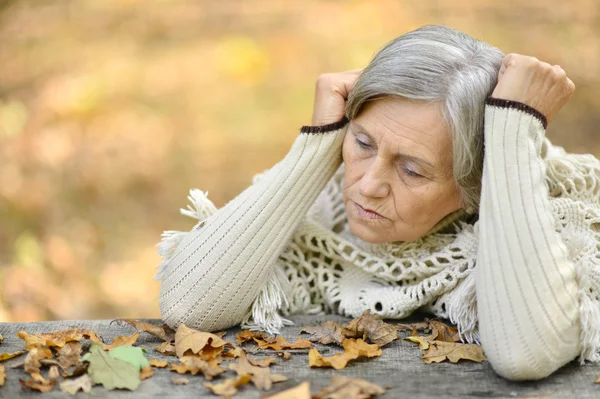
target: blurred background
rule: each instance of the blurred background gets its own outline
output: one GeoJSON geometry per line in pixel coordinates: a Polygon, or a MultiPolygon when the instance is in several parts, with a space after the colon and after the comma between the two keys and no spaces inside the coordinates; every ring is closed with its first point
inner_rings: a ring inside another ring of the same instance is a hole
{"type": "Polygon", "coordinates": [[[430,23],[448,25],[509,52],[531,55],[552,64],[560,64],[577,87],[574,96],[548,128],[547,137],[570,152],[591,153],[600,158],[600,0],[579,0],[573,3],[556,0],[460,0],[448,2],[434,0],[300,1],[265,0],[239,1],[44,0],[16,1],[0,0],[0,321],[26,321],[131,317],[160,317],[158,306],[159,282],[151,281],[161,260],[155,248],[164,230],[190,230],[197,221],[179,213],[188,203],[189,188],[200,188],[220,208],[251,183],[253,175],[272,166],[286,155],[301,126],[311,123],[315,83],[318,74],[364,67],[385,43],[404,33],[430,23]]]}

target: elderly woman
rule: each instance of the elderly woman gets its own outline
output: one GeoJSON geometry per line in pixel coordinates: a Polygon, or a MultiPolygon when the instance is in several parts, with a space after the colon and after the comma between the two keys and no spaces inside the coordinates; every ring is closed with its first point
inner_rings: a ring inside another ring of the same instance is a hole
{"type": "Polygon", "coordinates": [[[254,177],[252,185],[218,210],[200,189],[190,190],[193,207],[181,212],[200,220],[190,232],[164,231],[159,253],[164,257],[155,280],[161,279],[160,309],[165,322],[175,328],[181,323],[206,331],[217,331],[237,324],[274,333],[290,321],[283,317],[295,313],[322,314],[333,312],[355,317],[368,309],[387,318],[403,319],[419,308],[456,323],[463,342],[479,342],[497,374],[512,380],[542,379],[579,355],[580,363],[600,360],[600,202],[600,162],[590,154],[570,154],[545,138],[545,128],[572,96],[575,86],[561,68],[528,56],[503,53],[495,47],[444,26],[428,25],[399,36],[381,49],[365,69],[325,74],[318,77],[312,125],[303,126],[287,155],[272,168],[254,177]]]}

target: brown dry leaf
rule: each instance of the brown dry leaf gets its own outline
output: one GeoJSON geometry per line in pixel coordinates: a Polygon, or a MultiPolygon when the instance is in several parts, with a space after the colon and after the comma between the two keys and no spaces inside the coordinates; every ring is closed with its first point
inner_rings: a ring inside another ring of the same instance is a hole
{"type": "Polygon", "coordinates": [[[281,351],[276,353],[277,355],[283,358],[283,360],[287,361],[287,360],[291,359],[292,356],[290,352],[285,351],[281,351]]]}
{"type": "Polygon", "coordinates": [[[25,341],[25,349],[28,350],[36,346],[63,347],[68,341],[78,341],[85,337],[98,344],[103,344],[102,340],[94,331],[81,328],[74,328],[70,329],[32,335],[29,335],[26,331],[22,330],[16,333],[17,336],[25,341]]]}
{"type": "Polygon", "coordinates": [[[327,344],[335,342],[340,345],[344,338],[342,331],[343,327],[336,323],[330,320],[329,320],[317,326],[304,326],[299,333],[306,332],[313,335],[307,339],[313,342],[318,342],[323,344],[327,344]]]}
{"type": "Polygon", "coordinates": [[[226,371],[226,370],[221,367],[216,360],[207,361],[195,355],[187,355],[180,358],[180,363],[178,364],[171,363],[171,371],[175,371],[180,374],[190,373],[194,375],[200,372],[209,380],[218,375],[226,371]]]}
{"type": "Polygon", "coordinates": [[[251,381],[259,389],[267,391],[271,389],[273,383],[279,382],[287,380],[286,376],[279,374],[271,374],[270,369],[254,366],[247,360],[245,353],[242,352],[236,364],[229,364],[229,368],[235,371],[240,377],[246,374],[252,375],[251,381]]]}
{"type": "Polygon", "coordinates": [[[202,385],[213,392],[214,394],[225,397],[230,398],[238,392],[236,388],[242,385],[246,385],[251,379],[251,375],[246,374],[237,377],[239,378],[229,378],[222,382],[217,384],[207,383],[203,383],[202,385]]]}
{"type": "Polygon", "coordinates": [[[70,367],[78,364],[81,356],[82,346],[81,342],[75,341],[70,341],[57,351],[57,356],[58,362],[62,369],[66,370],[70,367]]]}
{"type": "Polygon", "coordinates": [[[419,344],[419,349],[425,350],[429,348],[430,344],[430,342],[434,341],[435,339],[431,340],[430,336],[422,336],[418,335],[414,336],[411,335],[404,338],[404,340],[407,340],[419,344]]]}
{"type": "Polygon", "coordinates": [[[342,333],[346,338],[360,338],[365,339],[368,337],[371,342],[380,346],[381,347],[389,343],[394,340],[399,338],[397,332],[397,327],[394,325],[386,323],[382,320],[381,316],[377,314],[371,314],[369,308],[363,312],[363,314],[349,322],[347,326],[343,328],[342,333]]]}
{"type": "Polygon", "coordinates": [[[177,385],[185,385],[189,383],[189,381],[187,378],[181,377],[172,377],[171,379],[174,384],[177,385]]]}
{"type": "Polygon", "coordinates": [[[154,371],[152,367],[150,366],[145,366],[147,367],[142,367],[142,369],[140,371],[140,380],[142,380],[146,379],[150,377],[154,374],[154,371]]]}
{"type": "Polygon", "coordinates": [[[383,350],[376,344],[369,344],[360,338],[356,340],[351,338],[343,340],[342,344],[345,352],[327,357],[323,357],[316,348],[312,348],[309,352],[309,367],[332,367],[338,370],[345,368],[349,362],[362,356],[370,358],[380,356],[383,350]]]}
{"type": "Polygon", "coordinates": [[[140,334],[139,333],[135,333],[129,336],[119,336],[114,338],[111,344],[103,344],[103,349],[107,351],[123,345],[131,345],[135,344],[140,336],[140,334]]]}
{"type": "Polygon", "coordinates": [[[2,335],[0,333],[0,343],[2,343],[3,339],[2,335]]]}
{"type": "Polygon", "coordinates": [[[260,367],[268,367],[272,364],[276,364],[277,362],[275,358],[268,356],[264,358],[260,359],[255,359],[253,358],[249,355],[247,355],[247,359],[252,365],[260,367]]]}
{"type": "Polygon", "coordinates": [[[82,362],[77,364],[72,372],[69,372],[61,373],[62,376],[66,378],[69,377],[76,377],[86,373],[89,366],[89,362],[82,362]]]}
{"type": "Polygon", "coordinates": [[[408,323],[401,323],[395,324],[395,328],[396,327],[398,332],[407,331],[415,331],[419,329],[425,329],[429,328],[429,322],[425,321],[426,322],[408,323]]]}
{"type": "Polygon", "coordinates": [[[46,359],[52,359],[53,355],[50,349],[45,347],[32,347],[25,358],[24,365],[25,372],[26,372],[32,375],[40,373],[41,360],[46,359]]]}
{"type": "Polygon", "coordinates": [[[260,341],[255,339],[260,349],[272,349],[276,350],[289,349],[303,349],[310,348],[313,342],[299,338],[293,343],[291,343],[282,336],[278,336],[275,340],[275,342],[270,342],[260,341]]]}
{"type": "Polygon", "coordinates": [[[21,355],[25,353],[25,351],[16,351],[18,352],[8,353],[0,353],[0,361],[2,361],[10,359],[21,355]]]}
{"type": "Polygon", "coordinates": [[[381,395],[385,393],[385,389],[377,385],[360,378],[351,378],[341,375],[335,374],[331,376],[331,385],[325,388],[313,396],[312,399],[358,399],[371,398],[376,395],[381,395]]]}
{"type": "Polygon", "coordinates": [[[120,326],[123,322],[130,325],[135,328],[139,332],[146,332],[157,337],[162,339],[165,341],[170,342],[174,340],[175,332],[174,330],[170,328],[167,324],[157,325],[150,323],[132,319],[114,319],[111,323],[116,321],[120,326]]]}
{"type": "Polygon", "coordinates": [[[593,382],[596,383],[600,383],[600,377],[599,377],[593,382]]]}
{"type": "Polygon", "coordinates": [[[77,378],[64,381],[60,383],[59,387],[61,391],[74,395],[80,390],[86,393],[90,392],[92,388],[92,380],[90,375],[86,373],[77,378]]]}
{"type": "Polygon", "coordinates": [[[175,346],[169,342],[164,342],[160,345],[155,347],[155,349],[164,355],[170,356],[176,354],[175,350],[175,346]]]}
{"type": "Polygon", "coordinates": [[[208,359],[213,358],[221,352],[226,345],[233,348],[232,344],[211,333],[198,331],[194,329],[189,328],[182,323],[178,328],[175,335],[175,345],[176,355],[180,358],[185,355],[185,352],[189,350],[193,353],[208,359]]]}
{"type": "Polygon", "coordinates": [[[300,384],[292,388],[285,390],[273,395],[267,397],[266,399],[311,399],[310,390],[310,383],[307,381],[305,381],[300,384]]]}
{"type": "Polygon", "coordinates": [[[3,386],[5,382],[7,376],[6,374],[5,367],[4,365],[0,365],[0,386],[3,386]]]}
{"type": "Polygon", "coordinates": [[[31,372],[32,379],[28,380],[24,380],[19,377],[19,381],[22,387],[26,387],[35,390],[45,393],[52,391],[55,385],[58,381],[58,367],[53,365],[48,374],[48,379],[44,378],[39,371],[31,372]]]}
{"type": "Polygon", "coordinates": [[[212,334],[213,334],[221,338],[222,338],[226,335],[227,331],[221,331],[217,332],[213,332],[212,334]]]}
{"type": "Polygon", "coordinates": [[[149,363],[151,366],[159,368],[164,368],[168,366],[168,362],[165,360],[159,360],[156,358],[153,359],[149,361],[149,363]]]}
{"type": "Polygon", "coordinates": [[[440,341],[449,342],[461,342],[458,332],[458,330],[456,327],[450,326],[437,319],[432,319],[434,320],[429,320],[430,326],[432,330],[432,336],[434,336],[436,340],[440,341]]]}
{"type": "Polygon", "coordinates": [[[48,373],[48,378],[52,380],[58,380],[59,376],[60,376],[59,372],[58,367],[57,365],[52,365],[49,370],[48,373]]]}
{"type": "Polygon", "coordinates": [[[234,349],[230,349],[227,351],[222,352],[222,357],[236,358],[240,356],[241,352],[245,352],[244,351],[243,349],[239,347],[235,347],[234,349]]]}
{"type": "Polygon", "coordinates": [[[447,359],[448,360],[453,363],[457,363],[461,359],[479,362],[487,360],[486,356],[483,353],[481,346],[474,344],[450,342],[438,341],[432,341],[427,352],[422,357],[425,363],[438,363],[447,359]]]}
{"type": "Polygon", "coordinates": [[[242,330],[240,333],[236,334],[236,342],[239,346],[244,342],[252,340],[256,338],[262,341],[269,342],[274,342],[274,338],[268,336],[266,332],[261,331],[242,330]]]}

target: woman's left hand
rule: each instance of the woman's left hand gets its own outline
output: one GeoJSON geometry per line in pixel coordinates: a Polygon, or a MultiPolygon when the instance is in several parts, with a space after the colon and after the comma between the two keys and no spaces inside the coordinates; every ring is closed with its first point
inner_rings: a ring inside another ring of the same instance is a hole
{"type": "Polygon", "coordinates": [[[569,101],[575,90],[575,85],[566,75],[565,71],[558,65],[551,65],[534,57],[512,53],[505,55],[498,77],[498,82],[491,96],[497,98],[521,102],[534,108],[543,114],[549,124],[561,108],[569,101]]]}

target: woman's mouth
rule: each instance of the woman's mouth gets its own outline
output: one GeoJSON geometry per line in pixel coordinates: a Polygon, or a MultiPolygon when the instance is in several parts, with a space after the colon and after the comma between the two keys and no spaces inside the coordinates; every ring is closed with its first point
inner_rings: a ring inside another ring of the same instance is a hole
{"type": "Polygon", "coordinates": [[[369,211],[360,206],[359,204],[355,203],[358,212],[361,217],[368,219],[380,219],[384,217],[375,212],[369,211]]]}

